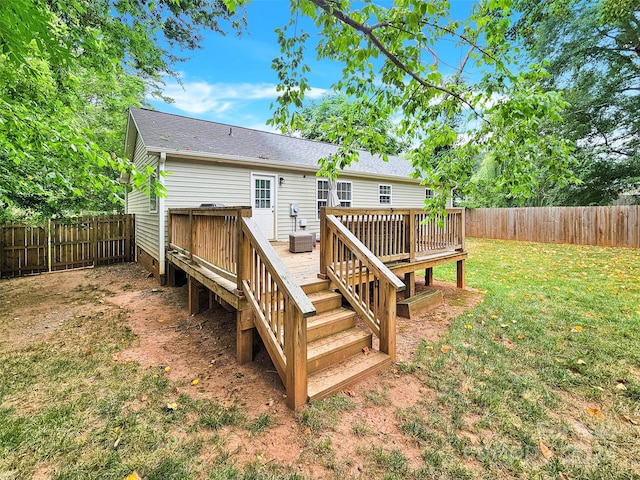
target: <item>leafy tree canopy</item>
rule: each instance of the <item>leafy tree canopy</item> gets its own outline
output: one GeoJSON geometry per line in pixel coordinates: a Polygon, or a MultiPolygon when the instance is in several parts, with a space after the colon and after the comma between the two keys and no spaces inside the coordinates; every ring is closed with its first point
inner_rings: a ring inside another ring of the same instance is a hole
{"type": "Polygon", "coordinates": [[[301,119],[301,134],[304,138],[332,143],[341,145],[346,143],[356,148],[366,149],[370,141],[368,136],[375,136],[374,141],[379,141],[383,152],[394,155],[398,154],[408,147],[408,142],[404,142],[395,135],[396,129],[389,119],[378,112],[381,106],[374,104],[369,104],[360,109],[353,101],[349,100],[345,95],[333,94],[325,94],[318,102],[314,101],[304,106],[299,112],[301,119]]]}
{"type": "Polygon", "coordinates": [[[555,126],[557,134],[576,142],[579,146],[580,168],[576,169],[582,184],[559,192],[557,202],[565,204],[607,204],[620,193],[640,186],[640,173],[637,167],[640,162],[640,14],[638,0],[519,0],[517,6],[523,13],[513,31],[523,42],[533,59],[549,61],[547,68],[550,73],[547,83],[548,89],[560,89],[570,105],[566,110],[564,123],[555,126]]]}
{"type": "MultiPolygon", "coordinates": [[[[464,195],[477,189],[473,172],[481,157],[490,154],[497,173],[482,184],[488,194],[499,192],[513,198],[528,198],[534,194],[539,171],[543,170],[548,181],[563,184],[572,178],[570,167],[572,160],[570,142],[553,134],[550,127],[561,120],[562,109],[568,105],[558,93],[541,88],[547,73],[538,65],[521,66],[516,63],[516,51],[507,39],[514,19],[513,0],[481,0],[475,3],[466,20],[453,19],[448,0],[399,0],[385,6],[369,1],[356,3],[340,0],[292,0],[292,22],[278,31],[282,56],[273,62],[280,79],[280,94],[272,122],[286,130],[303,129],[304,118],[299,111],[309,86],[307,77],[309,69],[304,56],[312,38],[297,27],[298,14],[310,17],[321,32],[313,47],[318,58],[340,62],[343,66],[342,75],[333,85],[334,90],[357,100],[353,108],[363,112],[373,104],[381,121],[400,118],[399,133],[410,140],[412,147],[409,153],[417,177],[447,192],[454,189],[464,195]],[[459,53],[454,65],[443,46],[454,43],[459,53]]],[[[346,135],[338,155],[322,160],[322,174],[335,177],[343,167],[357,160],[355,136],[346,135]]],[[[365,147],[371,152],[385,155],[384,138],[368,134],[365,147]]],[[[436,196],[435,205],[444,206],[445,196],[436,196]]]]}
{"type": "MultiPolygon", "coordinates": [[[[117,177],[118,171],[131,169],[121,157],[127,106],[142,104],[146,91],[159,93],[161,76],[172,74],[172,66],[181,59],[173,51],[196,48],[201,38],[201,28],[222,32],[223,28],[240,30],[243,17],[232,14],[221,0],[129,0],[125,1],[95,0],[89,2],[82,0],[13,0],[0,2],[0,112],[0,215],[30,215],[72,212],[88,208],[108,209],[119,207],[117,177]]],[[[132,172],[136,184],[143,185],[144,172],[132,172]]]]}

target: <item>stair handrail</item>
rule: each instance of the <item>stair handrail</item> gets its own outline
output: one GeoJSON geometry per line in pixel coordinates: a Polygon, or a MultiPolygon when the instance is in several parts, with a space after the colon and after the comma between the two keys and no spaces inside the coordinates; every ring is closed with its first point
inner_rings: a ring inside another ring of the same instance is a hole
{"type": "Polygon", "coordinates": [[[277,370],[286,387],[287,397],[286,402],[289,407],[295,409],[307,402],[307,337],[306,318],[316,314],[316,309],[303,290],[296,282],[253,218],[243,216],[241,227],[241,245],[239,250],[238,273],[243,292],[254,314],[254,323],[277,370]]]}
{"type": "Polygon", "coordinates": [[[396,292],[406,289],[404,283],[386,267],[334,214],[322,215],[321,246],[324,241],[321,258],[321,271],[336,284],[343,295],[380,340],[380,351],[388,354],[394,361],[396,350],[396,292]],[[370,282],[373,282],[373,293],[370,292],[370,282]]]}

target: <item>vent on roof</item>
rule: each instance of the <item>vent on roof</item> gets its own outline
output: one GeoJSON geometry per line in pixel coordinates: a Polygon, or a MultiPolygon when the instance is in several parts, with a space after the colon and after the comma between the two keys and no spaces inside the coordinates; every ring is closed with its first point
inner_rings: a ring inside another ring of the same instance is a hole
{"type": "Polygon", "coordinates": [[[233,136],[232,126],[231,128],[230,126],[229,130],[229,134],[227,135],[232,136],[233,136]]]}

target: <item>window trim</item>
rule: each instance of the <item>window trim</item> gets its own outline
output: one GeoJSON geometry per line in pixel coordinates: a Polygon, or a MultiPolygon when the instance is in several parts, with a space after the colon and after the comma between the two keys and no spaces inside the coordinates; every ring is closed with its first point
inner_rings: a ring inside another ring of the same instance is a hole
{"type": "Polygon", "coordinates": [[[378,184],[378,203],[379,205],[390,206],[392,205],[392,184],[378,184]],[[384,187],[388,187],[388,193],[384,193],[380,190],[384,187]],[[384,202],[382,201],[383,197],[388,197],[388,202],[384,202]]]}
{"type": "Polygon", "coordinates": [[[425,199],[431,199],[435,198],[435,191],[432,189],[427,187],[425,190],[425,199]]]}

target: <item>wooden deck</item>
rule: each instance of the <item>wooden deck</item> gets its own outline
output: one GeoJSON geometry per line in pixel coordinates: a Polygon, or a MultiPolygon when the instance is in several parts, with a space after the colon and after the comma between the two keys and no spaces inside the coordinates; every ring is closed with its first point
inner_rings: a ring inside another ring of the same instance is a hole
{"type": "Polygon", "coordinates": [[[318,244],[311,252],[297,253],[290,252],[288,243],[284,242],[272,242],[272,246],[298,284],[302,286],[313,283],[318,279],[320,260],[320,249],[318,244]]]}
{"type": "Polygon", "coordinates": [[[199,297],[205,287],[211,304],[216,301],[237,311],[237,358],[240,363],[252,361],[254,332],[259,335],[286,388],[287,405],[295,409],[307,402],[325,397],[388,366],[396,358],[396,293],[403,290],[408,297],[415,292],[415,271],[426,269],[426,282],[430,281],[433,267],[443,263],[458,262],[458,287],[464,287],[464,210],[452,209],[439,219],[431,219],[423,210],[393,209],[380,210],[324,209],[321,215],[321,240],[311,252],[290,253],[288,242],[268,242],[253,219],[251,207],[221,207],[213,208],[175,209],[169,211],[168,267],[167,278],[169,285],[175,284],[179,272],[185,272],[188,284],[190,313],[196,313],[200,305],[199,297]],[[378,337],[377,350],[372,350],[374,336],[378,337]]]}

